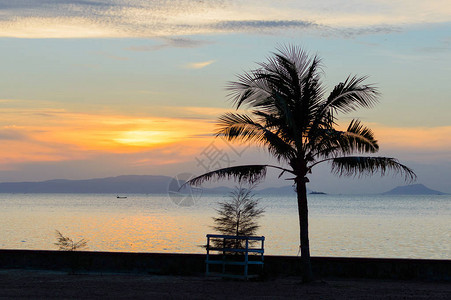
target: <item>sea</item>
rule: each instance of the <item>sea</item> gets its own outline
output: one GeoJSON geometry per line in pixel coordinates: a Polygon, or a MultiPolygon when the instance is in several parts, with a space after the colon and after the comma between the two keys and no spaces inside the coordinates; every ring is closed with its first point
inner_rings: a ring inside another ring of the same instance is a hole
{"type": "MultiPolygon", "coordinates": [[[[188,195],[160,194],[137,194],[119,195],[127,198],[120,198],[112,194],[0,194],[0,249],[29,249],[58,250],[56,230],[75,241],[87,239],[88,251],[187,253],[205,253],[206,234],[216,233],[212,227],[214,223],[212,218],[217,215],[218,202],[229,200],[227,195],[211,195],[199,193],[188,195]]],[[[308,195],[311,256],[441,259],[451,259],[451,195],[318,195],[308,195]]],[[[265,236],[265,254],[299,256],[299,226],[296,196],[257,195],[266,214],[257,221],[260,225],[258,235],[265,236]]]]}

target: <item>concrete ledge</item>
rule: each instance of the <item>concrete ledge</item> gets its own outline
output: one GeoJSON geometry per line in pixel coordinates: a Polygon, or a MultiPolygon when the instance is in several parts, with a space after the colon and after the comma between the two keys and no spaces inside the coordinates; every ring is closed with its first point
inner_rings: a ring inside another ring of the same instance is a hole
{"type": "Polygon", "coordinates": [[[165,274],[178,274],[182,275],[199,274],[205,272],[205,255],[199,254],[176,254],[154,253],[129,253],[119,252],[61,251],[35,250],[0,250],[0,268],[14,268],[56,270],[99,272],[129,272],[142,273],[165,274]]]}
{"type": "MultiPolygon", "coordinates": [[[[0,269],[7,269],[17,268],[22,269],[59,270],[67,271],[88,272],[125,272],[159,274],[188,275],[199,275],[205,273],[205,255],[201,254],[132,253],[112,252],[92,252],[84,251],[78,252],[35,250],[0,250],[0,269]]],[[[312,257],[312,267],[316,277],[340,277],[417,280],[444,281],[451,281],[451,260],[396,259],[368,258],[312,257]]],[[[270,277],[296,275],[300,275],[300,258],[293,256],[265,256],[265,276],[270,277]]]]}
{"type": "MultiPolygon", "coordinates": [[[[442,281],[451,281],[451,260],[402,259],[376,258],[355,258],[333,257],[312,257],[312,264],[313,272],[316,277],[370,278],[377,279],[392,279],[415,280],[442,281]]],[[[265,270],[270,274],[278,275],[289,274],[295,275],[300,274],[300,266],[299,257],[281,256],[265,256],[265,270]]]]}

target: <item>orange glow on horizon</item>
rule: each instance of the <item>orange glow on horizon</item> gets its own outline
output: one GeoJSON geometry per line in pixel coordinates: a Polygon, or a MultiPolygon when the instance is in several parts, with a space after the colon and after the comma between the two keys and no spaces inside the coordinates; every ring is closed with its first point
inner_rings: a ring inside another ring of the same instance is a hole
{"type": "Polygon", "coordinates": [[[451,139],[449,138],[451,135],[451,126],[447,126],[428,128],[423,127],[403,128],[396,127],[374,126],[373,130],[375,130],[376,138],[380,140],[380,144],[393,148],[405,149],[430,150],[434,151],[447,150],[451,149],[451,139]]]}
{"type": "MultiPolygon", "coordinates": [[[[11,107],[0,108],[0,137],[3,146],[0,150],[0,170],[10,169],[12,165],[30,162],[48,162],[82,160],[98,155],[109,154],[140,154],[126,159],[130,165],[139,166],[174,164],[191,161],[214,141],[215,119],[226,109],[188,107],[179,109],[177,113],[189,115],[187,118],[169,117],[147,117],[127,115],[70,112],[62,109],[11,107]]],[[[438,151],[445,157],[451,148],[451,126],[428,128],[419,127],[407,128],[389,127],[374,123],[366,125],[373,129],[383,151],[399,150],[412,153],[438,151]]],[[[214,146],[225,149],[225,144],[218,142],[214,146]]]]}
{"type": "Polygon", "coordinates": [[[1,155],[0,164],[36,161],[54,161],[82,159],[95,153],[136,153],[150,151],[154,148],[163,153],[165,148],[183,149],[183,153],[189,154],[196,153],[212,139],[211,133],[215,125],[209,119],[148,117],[149,118],[119,115],[108,115],[68,112],[64,110],[54,110],[10,109],[0,109],[0,113],[4,126],[0,127],[0,136],[3,140],[3,146],[0,150],[1,155]]]}
{"type": "MultiPolygon", "coordinates": [[[[363,125],[371,129],[374,134],[376,139],[382,148],[393,148],[406,149],[430,150],[434,151],[447,150],[451,149],[451,139],[448,138],[451,136],[451,126],[429,127],[394,127],[384,126],[383,124],[375,123],[363,123],[363,125]]],[[[338,129],[345,131],[347,127],[347,124],[339,124],[338,129]]]]}

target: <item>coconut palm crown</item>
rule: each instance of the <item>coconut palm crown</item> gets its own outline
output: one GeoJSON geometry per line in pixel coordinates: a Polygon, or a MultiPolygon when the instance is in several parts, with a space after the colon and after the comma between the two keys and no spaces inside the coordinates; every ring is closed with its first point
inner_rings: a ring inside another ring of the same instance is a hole
{"type": "Polygon", "coordinates": [[[187,183],[194,185],[198,185],[205,181],[231,178],[251,183],[264,179],[268,167],[279,169],[282,175],[289,174],[296,187],[300,230],[300,241],[303,281],[313,280],[310,261],[310,251],[308,233],[308,212],[306,186],[308,180],[307,176],[317,164],[330,162],[332,172],[340,176],[370,175],[377,173],[384,175],[389,171],[403,175],[406,181],[412,181],[417,178],[414,172],[394,158],[362,155],[376,153],[379,147],[372,130],[365,126],[357,119],[353,119],[345,131],[337,129],[336,115],[340,113],[349,113],[359,108],[371,108],[378,100],[379,94],[376,87],[364,83],[366,77],[348,76],[345,81],[336,85],[327,97],[321,79],[321,60],[316,56],[310,57],[302,48],[294,46],[282,47],[256,69],[238,77],[238,81],[229,83],[230,97],[236,109],[246,108],[246,113],[230,112],[219,117],[217,135],[232,141],[254,143],[267,149],[271,155],[277,159],[278,165],[267,164],[235,166],[212,171],[192,179],[187,183]]]}

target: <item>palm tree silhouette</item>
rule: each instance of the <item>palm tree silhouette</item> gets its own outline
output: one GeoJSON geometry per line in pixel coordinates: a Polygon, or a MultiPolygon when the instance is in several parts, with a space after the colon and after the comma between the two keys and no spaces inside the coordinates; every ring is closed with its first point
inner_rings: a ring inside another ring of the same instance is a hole
{"type": "Polygon", "coordinates": [[[317,56],[311,57],[301,48],[296,46],[285,46],[280,48],[264,63],[259,63],[259,68],[238,77],[238,81],[229,83],[230,96],[236,109],[247,107],[247,113],[229,112],[219,118],[217,136],[221,136],[230,141],[250,142],[266,148],[272,156],[276,158],[280,165],[244,165],[225,168],[206,173],[190,180],[188,184],[199,185],[204,181],[231,178],[246,182],[253,183],[263,179],[269,166],[281,170],[279,177],[288,172],[296,186],[300,232],[300,241],[303,282],[313,281],[310,259],[310,252],[308,232],[308,211],[306,185],[309,180],[307,176],[317,164],[330,162],[332,172],[340,176],[370,175],[379,172],[383,175],[388,171],[403,175],[406,181],[416,180],[415,172],[394,158],[369,156],[352,156],[352,154],[374,153],[378,151],[379,147],[372,130],[366,127],[357,119],[353,119],[345,132],[336,128],[337,113],[348,113],[360,108],[371,108],[378,100],[379,94],[375,86],[364,84],[366,77],[348,76],[346,80],[336,85],[327,97],[320,77],[322,73],[320,60],[317,56]]]}

